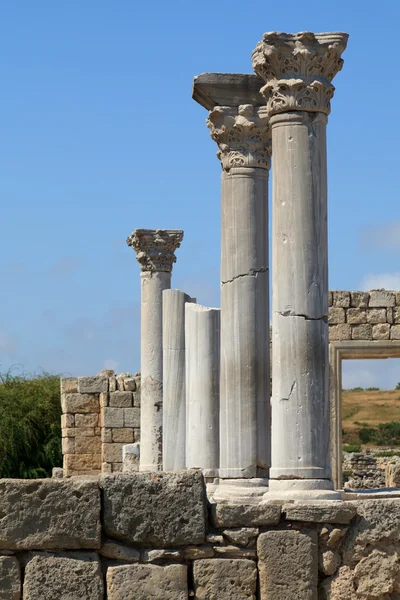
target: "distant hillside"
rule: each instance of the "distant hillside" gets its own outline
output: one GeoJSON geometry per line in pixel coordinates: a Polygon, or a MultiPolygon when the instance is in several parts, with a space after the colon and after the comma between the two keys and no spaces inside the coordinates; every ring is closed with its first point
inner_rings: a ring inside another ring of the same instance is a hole
{"type": "Polygon", "coordinates": [[[400,390],[368,390],[357,389],[342,391],[342,418],[343,444],[363,443],[363,446],[378,446],[400,444],[400,390]],[[399,433],[397,444],[397,428],[399,433]]]}

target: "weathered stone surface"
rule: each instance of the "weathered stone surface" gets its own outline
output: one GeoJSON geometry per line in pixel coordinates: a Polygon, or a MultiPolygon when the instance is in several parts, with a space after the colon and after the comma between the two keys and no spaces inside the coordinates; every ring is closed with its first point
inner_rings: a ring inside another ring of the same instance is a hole
{"type": "Polygon", "coordinates": [[[397,307],[393,308],[393,322],[397,324],[400,323],[400,308],[399,306],[395,306],[397,307]]]}
{"type": "Polygon", "coordinates": [[[151,563],[176,562],[182,562],[182,550],[178,549],[155,549],[153,550],[145,550],[143,553],[143,561],[151,563]]]}
{"type": "Polygon", "coordinates": [[[333,305],[337,307],[341,307],[346,308],[350,307],[350,292],[339,290],[337,291],[333,291],[333,305]]]}
{"type": "Polygon", "coordinates": [[[328,321],[330,325],[336,324],[345,323],[345,310],[344,308],[336,307],[329,307],[328,321]]]}
{"type": "Polygon", "coordinates": [[[108,600],[187,600],[188,596],[187,581],[187,567],[184,565],[170,565],[166,566],[146,565],[135,565],[111,567],[107,570],[107,596],[108,600]]]}
{"type": "Polygon", "coordinates": [[[60,385],[61,389],[61,393],[77,393],[78,391],[78,378],[61,378],[60,385]]]}
{"type": "Polygon", "coordinates": [[[244,546],[251,545],[255,542],[256,537],[258,536],[259,530],[258,528],[242,527],[243,528],[226,529],[223,531],[223,535],[230,543],[244,546]]]}
{"type": "Polygon", "coordinates": [[[351,326],[348,324],[341,324],[337,325],[329,326],[329,337],[330,341],[336,341],[347,340],[351,339],[351,326]]]}
{"type": "Polygon", "coordinates": [[[123,411],[123,421],[124,427],[140,427],[140,409],[136,407],[132,408],[124,408],[123,411]]]}
{"type": "Polygon", "coordinates": [[[227,545],[225,546],[214,546],[214,552],[216,556],[222,557],[222,556],[230,558],[256,558],[256,548],[245,548],[233,545],[227,545]]]}
{"type": "Polygon", "coordinates": [[[75,454],[101,454],[101,441],[100,437],[94,436],[92,437],[79,437],[75,438],[75,454]]]}
{"type": "Polygon", "coordinates": [[[353,341],[354,340],[368,340],[372,339],[372,325],[370,324],[363,324],[361,325],[357,325],[353,327],[351,332],[353,341]]]}
{"type": "Polygon", "coordinates": [[[281,512],[281,506],[273,504],[245,505],[239,505],[220,503],[211,505],[211,518],[214,526],[219,528],[234,527],[249,527],[270,525],[279,523],[281,512]]]}
{"type": "Polygon", "coordinates": [[[2,479],[0,483],[0,513],[1,517],[0,538],[0,549],[63,549],[100,548],[100,494],[96,480],[53,479],[33,480],[20,480],[2,479]]]}
{"type": "Polygon", "coordinates": [[[124,412],[123,414],[124,409],[113,407],[104,407],[103,412],[103,426],[106,428],[120,428],[124,427],[124,412]]]}
{"type": "Polygon", "coordinates": [[[348,566],[343,566],[339,568],[338,573],[332,577],[326,579],[322,581],[319,596],[319,600],[356,600],[356,598],[353,580],[353,574],[351,570],[348,566]]]}
{"type": "Polygon", "coordinates": [[[133,443],[134,439],[134,432],[133,428],[115,428],[113,429],[112,430],[112,441],[118,443],[128,444],[133,443]]]}
{"type": "Polygon", "coordinates": [[[296,503],[284,505],[282,509],[286,516],[286,520],[291,520],[307,522],[328,523],[348,524],[356,514],[357,510],[355,505],[351,503],[334,501],[334,502],[326,501],[314,504],[310,503],[304,504],[296,503]]]}
{"type": "Polygon", "coordinates": [[[369,552],[369,547],[379,544],[394,542],[398,542],[400,535],[400,499],[385,499],[381,498],[376,500],[367,500],[358,502],[357,507],[358,516],[354,526],[352,527],[344,544],[343,551],[343,560],[346,564],[353,565],[362,558],[369,552]]]}
{"type": "Polygon", "coordinates": [[[351,307],[355,307],[366,308],[368,305],[369,300],[369,296],[368,292],[352,291],[351,293],[350,291],[351,299],[351,307]]]}
{"type": "Polygon", "coordinates": [[[91,394],[95,393],[108,392],[108,381],[109,381],[107,376],[90,376],[88,377],[78,377],[78,391],[81,393],[87,393],[91,394]]]}
{"type": "Polygon", "coordinates": [[[388,323],[384,323],[380,324],[377,324],[373,326],[372,333],[372,338],[378,340],[388,340],[390,335],[390,324],[388,323]]]}
{"type": "Polygon", "coordinates": [[[204,481],[200,471],[182,471],[177,473],[143,472],[132,475],[104,476],[100,482],[103,489],[103,507],[104,529],[109,536],[144,546],[157,546],[166,548],[203,543],[205,538],[206,520],[206,501],[204,481]]]}
{"type": "Polygon", "coordinates": [[[365,324],[367,321],[367,316],[366,311],[358,308],[350,308],[346,310],[347,314],[347,322],[354,325],[359,324],[365,324]]]}
{"type": "Polygon", "coordinates": [[[198,546],[189,546],[183,550],[183,556],[184,560],[194,560],[199,559],[210,558],[214,556],[214,551],[212,546],[206,545],[202,545],[198,546]]]}
{"type": "Polygon", "coordinates": [[[377,309],[371,309],[367,311],[367,322],[373,324],[386,323],[387,316],[386,313],[386,309],[384,308],[379,309],[375,308],[377,309]]]}
{"type": "Polygon", "coordinates": [[[280,599],[289,600],[317,600],[318,563],[317,548],[317,534],[313,531],[303,531],[286,530],[282,531],[270,531],[260,534],[257,544],[259,560],[260,590],[260,600],[280,599]]]}
{"type": "Polygon", "coordinates": [[[136,392],[136,382],[135,378],[131,377],[124,379],[124,387],[126,391],[136,392]]]}
{"type": "Polygon", "coordinates": [[[62,394],[61,399],[62,409],[63,413],[92,413],[99,412],[100,409],[99,404],[99,398],[97,395],[76,393],[70,393],[66,394],[62,394]]]}
{"type": "Polygon", "coordinates": [[[340,565],[341,561],[341,557],[339,553],[335,551],[329,550],[322,550],[322,548],[319,552],[319,570],[326,575],[330,576],[334,574],[340,565]]]}
{"type": "Polygon", "coordinates": [[[193,571],[196,600],[239,600],[250,599],[255,600],[256,596],[257,578],[257,569],[254,561],[243,559],[205,559],[203,560],[196,560],[193,565],[193,571]]]}
{"type": "Polygon", "coordinates": [[[358,598],[364,598],[370,600],[380,600],[388,598],[399,598],[399,595],[391,596],[392,592],[400,593],[400,567],[399,556],[397,552],[390,554],[380,550],[374,549],[367,557],[362,559],[355,567],[353,576],[358,598]]]}
{"type": "Polygon", "coordinates": [[[109,394],[109,407],[127,408],[132,407],[133,401],[133,396],[132,392],[127,391],[122,392],[120,391],[116,391],[109,394]]]}
{"type": "Polygon", "coordinates": [[[391,307],[395,306],[395,293],[391,291],[381,290],[372,290],[370,293],[369,307],[391,307]]]}
{"type": "Polygon", "coordinates": [[[83,428],[90,427],[97,427],[99,423],[99,414],[97,413],[90,413],[86,414],[76,414],[75,419],[75,427],[81,428],[82,426],[83,428]]]}
{"type": "MultiPolygon", "coordinates": [[[[70,455],[64,455],[64,467],[68,477],[72,472],[81,471],[93,471],[101,468],[101,455],[87,454],[74,454],[70,455]]],[[[97,474],[96,472],[91,474],[97,474]]]]}
{"type": "Polygon", "coordinates": [[[0,600],[20,600],[21,596],[21,579],[19,561],[13,556],[0,556],[0,600]]]}
{"type": "Polygon", "coordinates": [[[396,340],[400,340],[400,325],[393,325],[391,328],[390,335],[390,339],[396,340]]]}
{"type": "Polygon", "coordinates": [[[103,600],[103,580],[99,560],[96,554],[84,553],[51,555],[52,554],[37,554],[26,564],[23,592],[23,600],[54,600],[58,599],[69,600],[103,600]]]}
{"type": "Polygon", "coordinates": [[[53,467],[52,470],[52,477],[55,478],[63,478],[63,468],[61,467],[53,467]]]}
{"type": "Polygon", "coordinates": [[[122,451],[123,443],[119,443],[103,444],[103,460],[106,462],[120,462],[122,465],[122,451]]]}
{"type": "Polygon", "coordinates": [[[117,560],[121,560],[125,562],[132,563],[139,562],[140,558],[140,553],[137,549],[126,546],[117,542],[113,540],[107,540],[103,542],[103,543],[99,551],[101,555],[107,558],[117,560]]]}
{"type": "Polygon", "coordinates": [[[386,466],[386,487],[400,487],[400,459],[395,461],[391,462],[386,466]]]}

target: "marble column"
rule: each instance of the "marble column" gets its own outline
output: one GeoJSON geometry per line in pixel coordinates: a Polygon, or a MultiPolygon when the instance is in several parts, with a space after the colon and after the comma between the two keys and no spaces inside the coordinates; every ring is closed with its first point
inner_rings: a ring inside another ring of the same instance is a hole
{"type": "Polygon", "coordinates": [[[186,302],[185,309],[186,380],[186,467],[191,468],[202,468],[205,477],[217,477],[219,461],[219,398],[220,376],[220,310],[186,302]]]}
{"type": "Polygon", "coordinates": [[[215,105],[211,108],[207,122],[212,138],[220,148],[217,154],[222,166],[221,221],[221,374],[220,397],[220,460],[219,477],[225,479],[239,479],[262,478],[268,476],[270,461],[270,392],[269,329],[268,210],[268,180],[270,164],[270,135],[265,104],[254,89],[263,82],[248,75],[207,74],[212,84],[209,89],[205,89],[205,74],[195,79],[194,98],[209,109],[214,96],[215,105]]]}
{"type": "Polygon", "coordinates": [[[136,252],[141,271],[141,431],[140,454],[140,471],[153,471],[162,470],[162,408],[163,402],[162,317],[162,292],[171,287],[171,274],[173,265],[176,260],[174,253],[179,246],[183,238],[183,230],[160,230],[138,229],[127,239],[128,245],[132,247],[136,252]]]}
{"type": "Polygon", "coordinates": [[[334,90],[331,80],[342,67],[341,55],[346,46],[348,35],[343,33],[303,34],[266,33],[253,53],[253,68],[266,84],[261,90],[266,102],[272,133],[273,160],[272,249],[272,328],[273,334],[272,467],[270,473],[270,493],[294,493],[306,495],[313,490],[314,497],[326,498],[333,497],[329,456],[328,329],[327,186],[326,125],[334,90]]]}
{"type": "Polygon", "coordinates": [[[171,289],[163,291],[163,471],[176,471],[185,469],[186,429],[185,365],[185,304],[196,301],[182,291],[175,289],[171,289]]]}

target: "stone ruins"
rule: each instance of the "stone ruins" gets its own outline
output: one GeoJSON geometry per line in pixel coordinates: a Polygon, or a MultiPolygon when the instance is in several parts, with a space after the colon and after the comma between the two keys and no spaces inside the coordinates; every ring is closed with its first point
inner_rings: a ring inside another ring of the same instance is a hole
{"type": "MultiPolygon", "coordinates": [[[[208,111],[207,124],[222,166],[221,211],[221,308],[204,307],[186,291],[171,289],[172,269],[184,235],[182,230],[136,229],[126,242],[135,251],[141,273],[141,365],[136,375],[103,371],[96,376],[61,379],[64,466],[49,480],[0,480],[0,600],[78,600],[189,600],[400,600],[400,489],[342,490],[341,407],[341,363],[342,359],[400,356],[400,293],[383,290],[367,292],[328,291],[326,126],[334,91],[332,81],[342,67],[347,33],[298,34],[266,33],[251,55],[255,74],[206,73],[194,78],[193,98],[208,111]],[[268,182],[272,159],[272,308],[269,304],[268,182]]],[[[388,474],[390,482],[400,482],[400,467],[391,465],[388,474]]]]}

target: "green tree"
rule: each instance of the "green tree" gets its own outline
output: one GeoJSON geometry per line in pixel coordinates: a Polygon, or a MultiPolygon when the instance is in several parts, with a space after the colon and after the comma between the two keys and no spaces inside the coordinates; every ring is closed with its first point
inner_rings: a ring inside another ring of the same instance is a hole
{"type": "Polygon", "coordinates": [[[396,390],[400,390],[400,382],[398,382],[395,388],[396,390]]]}
{"type": "Polygon", "coordinates": [[[52,467],[62,465],[61,439],[61,409],[59,376],[45,373],[40,375],[30,376],[26,374],[15,376],[9,372],[0,376],[0,477],[25,478],[46,477],[51,476],[52,467]]]}

